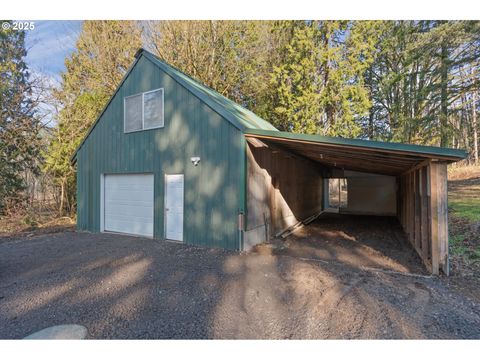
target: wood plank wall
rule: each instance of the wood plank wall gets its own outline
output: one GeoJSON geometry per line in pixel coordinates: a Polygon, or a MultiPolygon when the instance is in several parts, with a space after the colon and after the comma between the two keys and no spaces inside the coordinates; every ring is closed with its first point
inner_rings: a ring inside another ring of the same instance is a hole
{"type": "Polygon", "coordinates": [[[449,274],[448,251],[448,215],[447,192],[447,164],[438,162],[428,162],[405,173],[399,177],[399,218],[409,241],[420,256],[428,270],[433,274],[439,274],[440,268],[447,275],[449,274]]]}
{"type": "Polygon", "coordinates": [[[247,216],[245,240],[245,250],[255,244],[266,240],[281,231],[298,222],[318,213],[322,210],[323,186],[322,167],[309,160],[298,157],[290,153],[277,148],[267,147],[256,148],[248,143],[247,150],[247,216]]]}

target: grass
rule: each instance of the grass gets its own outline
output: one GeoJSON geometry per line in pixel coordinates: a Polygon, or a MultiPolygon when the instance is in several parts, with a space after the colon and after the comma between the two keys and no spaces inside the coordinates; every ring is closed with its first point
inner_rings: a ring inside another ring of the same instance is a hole
{"type": "Polygon", "coordinates": [[[464,235],[460,234],[452,234],[449,239],[451,248],[451,251],[452,255],[457,255],[461,256],[464,255],[467,250],[467,247],[463,245],[464,239],[464,235]]]}
{"type": "Polygon", "coordinates": [[[448,196],[449,214],[450,252],[454,260],[459,261],[468,266],[480,266],[480,166],[469,166],[464,167],[449,169],[449,192],[448,196]]]}
{"type": "MultiPolygon", "coordinates": [[[[480,198],[478,199],[454,200],[449,200],[449,207],[456,216],[468,219],[473,222],[480,222],[480,198]]],[[[480,186],[479,188],[479,197],[480,195],[480,186]]]]}

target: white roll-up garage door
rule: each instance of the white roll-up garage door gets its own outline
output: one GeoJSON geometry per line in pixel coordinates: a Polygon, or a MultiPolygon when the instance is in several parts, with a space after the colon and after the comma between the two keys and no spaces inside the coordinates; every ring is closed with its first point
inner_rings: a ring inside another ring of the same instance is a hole
{"type": "Polygon", "coordinates": [[[115,175],[105,175],[104,182],[104,227],[105,231],[111,231],[153,237],[153,221],[154,211],[153,207],[154,193],[154,179],[153,174],[117,174],[115,175]]]}

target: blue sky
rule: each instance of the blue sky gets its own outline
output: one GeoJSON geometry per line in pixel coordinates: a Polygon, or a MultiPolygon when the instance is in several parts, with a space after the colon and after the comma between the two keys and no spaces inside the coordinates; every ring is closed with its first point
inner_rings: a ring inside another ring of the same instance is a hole
{"type": "MultiPolygon", "coordinates": [[[[61,78],[60,75],[65,69],[64,60],[75,49],[75,45],[81,30],[82,21],[56,21],[34,21],[34,30],[26,30],[26,36],[25,40],[27,51],[26,61],[31,74],[35,77],[40,76],[45,79],[50,86],[58,86],[61,78]]],[[[44,124],[51,126],[55,124],[54,113],[54,107],[48,103],[46,102],[40,104],[38,110],[44,124]]]]}
{"type": "Polygon", "coordinates": [[[82,21],[64,21],[57,20],[53,21],[34,21],[35,25],[34,30],[28,30],[26,36],[26,46],[28,51],[26,59],[28,65],[32,71],[42,74],[57,81],[60,79],[60,73],[65,70],[64,63],[65,57],[69,55],[75,48],[75,44],[81,30],[82,21]]]}

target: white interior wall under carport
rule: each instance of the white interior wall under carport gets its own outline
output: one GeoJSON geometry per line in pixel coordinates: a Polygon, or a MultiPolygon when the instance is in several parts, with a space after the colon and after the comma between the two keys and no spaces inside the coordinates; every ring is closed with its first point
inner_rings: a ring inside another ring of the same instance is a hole
{"type": "MultiPolygon", "coordinates": [[[[347,205],[339,209],[339,213],[344,213],[368,215],[380,215],[395,216],[397,213],[397,182],[396,177],[369,173],[344,170],[346,171],[333,171],[332,178],[343,178],[347,180],[347,205]]],[[[324,201],[324,208],[328,208],[328,197],[324,201]]],[[[328,192],[323,196],[328,196],[328,192]]],[[[329,178],[324,181],[328,182],[329,178]]]]}

